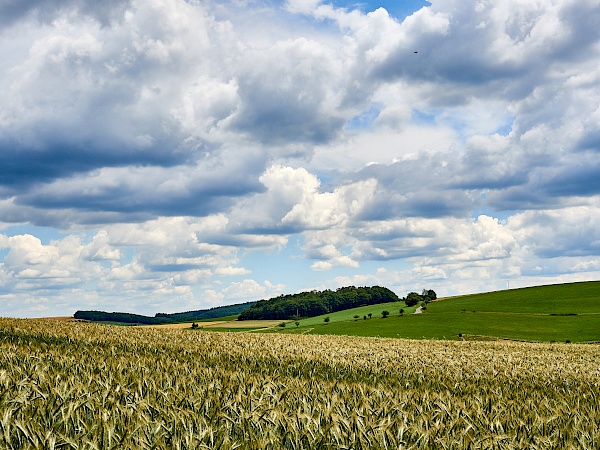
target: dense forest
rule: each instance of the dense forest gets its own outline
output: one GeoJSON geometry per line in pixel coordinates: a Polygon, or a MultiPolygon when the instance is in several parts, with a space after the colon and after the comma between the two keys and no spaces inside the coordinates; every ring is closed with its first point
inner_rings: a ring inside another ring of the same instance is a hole
{"type": "Polygon", "coordinates": [[[215,307],[210,309],[183,312],[170,314],[164,313],[157,313],[154,317],[128,313],[118,312],[88,311],[78,311],[74,314],[74,318],[84,320],[104,322],[115,322],[131,324],[161,324],[205,320],[220,317],[237,315],[255,303],[253,301],[247,303],[215,307]]]}
{"type": "Polygon", "coordinates": [[[156,318],[166,318],[175,321],[180,322],[197,321],[222,317],[238,315],[251,306],[256,302],[249,302],[245,303],[215,307],[210,309],[184,312],[171,314],[161,313],[156,314],[156,318]]]}
{"type": "Polygon", "coordinates": [[[400,301],[397,295],[387,288],[378,286],[370,287],[357,287],[351,286],[333,290],[301,292],[297,294],[285,295],[257,302],[239,315],[238,320],[246,320],[279,319],[284,320],[302,317],[311,317],[352,308],[363,305],[371,305],[396,301],[400,301]]]}
{"type": "Polygon", "coordinates": [[[173,321],[166,318],[152,317],[135,314],[118,312],[112,312],[112,313],[100,311],[83,311],[79,310],[74,314],[74,318],[84,320],[103,322],[115,322],[131,324],[142,324],[146,325],[153,324],[159,324],[172,323],[173,321]]]}
{"type": "MultiPolygon", "coordinates": [[[[219,317],[239,315],[237,320],[264,319],[270,319],[285,320],[297,317],[310,317],[351,308],[363,305],[371,305],[401,300],[396,294],[387,288],[378,286],[368,287],[358,287],[350,286],[335,290],[311,291],[296,294],[284,295],[266,300],[217,307],[209,309],[168,314],[164,313],[157,313],[154,317],[128,313],[95,311],[78,311],[74,314],[75,318],[84,320],[108,322],[116,322],[132,324],[159,324],[206,320],[219,317]]],[[[421,299],[420,295],[412,292],[408,297],[416,296],[421,299]]]]}

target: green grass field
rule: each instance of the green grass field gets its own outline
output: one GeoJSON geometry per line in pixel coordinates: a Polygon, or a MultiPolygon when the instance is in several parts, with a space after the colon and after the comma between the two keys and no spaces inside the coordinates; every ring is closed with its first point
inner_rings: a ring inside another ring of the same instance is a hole
{"type": "Polygon", "coordinates": [[[324,318],[329,316],[329,324],[341,322],[355,321],[353,315],[358,315],[361,322],[366,315],[368,320],[368,314],[372,313],[372,321],[374,318],[381,317],[382,310],[387,310],[392,315],[398,315],[400,308],[404,309],[406,314],[411,314],[415,311],[416,307],[407,307],[401,302],[392,302],[390,303],[386,303],[374,305],[369,305],[336,312],[320,316],[300,320],[299,322],[303,327],[324,324],[324,318]]]}
{"type": "Polygon", "coordinates": [[[405,308],[405,315],[400,318],[399,313],[402,303],[395,303],[367,306],[302,320],[297,328],[293,322],[282,328],[275,328],[268,332],[365,336],[396,337],[416,339],[484,339],[488,337],[505,339],[548,342],[554,341],[589,342],[600,342],[600,282],[587,282],[526,288],[471,295],[439,300],[429,304],[426,311],[421,314],[412,314],[415,308],[405,308]],[[381,316],[382,310],[389,310],[390,316],[384,320],[381,316]],[[368,312],[372,312],[372,319],[362,319],[368,312]],[[325,324],[323,318],[330,316],[330,322],[325,324]],[[352,317],[359,314],[359,321],[352,317]]]}

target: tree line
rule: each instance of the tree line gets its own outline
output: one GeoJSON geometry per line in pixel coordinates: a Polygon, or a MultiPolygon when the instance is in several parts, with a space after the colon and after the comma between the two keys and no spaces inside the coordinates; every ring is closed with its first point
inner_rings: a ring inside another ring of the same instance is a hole
{"type": "Polygon", "coordinates": [[[238,320],[286,320],[304,317],[311,317],[361,306],[400,301],[399,297],[393,292],[387,288],[378,286],[368,287],[360,287],[350,286],[332,290],[317,291],[315,290],[296,294],[282,295],[266,300],[260,300],[239,315],[238,320]]]}
{"type": "Polygon", "coordinates": [[[248,308],[256,302],[253,301],[244,303],[214,307],[209,309],[183,312],[179,313],[157,313],[156,318],[167,318],[173,321],[182,322],[210,319],[229,316],[236,316],[248,308]]]}
{"type": "Polygon", "coordinates": [[[210,309],[191,311],[170,314],[164,313],[157,313],[154,317],[121,312],[87,311],[78,311],[74,314],[74,318],[83,320],[135,324],[161,324],[191,321],[199,321],[213,318],[238,315],[238,320],[254,320],[267,319],[286,320],[303,317],[312,317],[365,305],[373,305],[382,303],[404,301],[407,307],[414,306],[423,302],[427,303],[437,298],[435,291],[424,289],[421,294],[414,292],[409,293],[406,297],[401,299],[393,292],[387,288],[378,286],[368,287],[348,286],[336,290],[310,291],[296,294],[282,295],[267,300],[215,307],[210,309]]]}
{"type": "Polygon", "coordinates": [[[198,321],[227,316],[235,316],[239,314],[244,310],[251,306],[255,302],[248,302],[246,303],[221,306],[203,310],[199,310],[176,313],[157,313],[154,317],[122,312],[112,312],[79,310],[74,314],[74,318],[84,320],[100,322],[115,322],[131,324],[142,324],[142,325],[174,323],[192,321],[198,321]]]}
{"type": "Polygon", "coordinates": [[[74,314],[74,318],[84,320],[102,322],[115,322],[131,324],[142,324],[146,325],[153,324],[161,324],[172,323],[172,320],[165,318],[160,318],[141,315],[129,313],[96,311],[93,310],[89,311],[85,311],[79,310],[74,314]]]}

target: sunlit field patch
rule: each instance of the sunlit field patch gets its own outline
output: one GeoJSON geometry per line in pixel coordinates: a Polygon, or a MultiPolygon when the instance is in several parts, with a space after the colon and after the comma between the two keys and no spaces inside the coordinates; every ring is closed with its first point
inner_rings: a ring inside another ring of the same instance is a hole
{"type": "Polygon", "coordinates": [[[332,336],[243,334],[137,327],[115,327],[93,324],[7,319],[0,319],[0,448],[34,448],[283,449],[344,448],[348,449],[479,448],[521,449],[526,448],[598,448],[600,443],[600,364],[600,346],[593,344],[541,344],[506,342],[430,341],[332,336]]]}

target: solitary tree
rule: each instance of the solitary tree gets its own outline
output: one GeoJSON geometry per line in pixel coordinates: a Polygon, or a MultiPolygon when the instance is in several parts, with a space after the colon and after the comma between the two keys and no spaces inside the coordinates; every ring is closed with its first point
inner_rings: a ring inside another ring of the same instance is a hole
{"type": "Polygon", "coordinates": [[[403,316],[404,312],[404,310],[402,307],[399,312],[400,316],[403,316]]]}
{"type": "Polygon", "coordinates": [[[324,321],[326,324],[329,323],[330,319],[328,316],[324,318],[324,321]]]}
{"type": "Polygon", "coordinates": [[[388,315],[389,317],[389,311],[385,310],[383,312],[382,310],[382,314],[381,312],[383,318],[387,318],[388,315]]]}
{"type": "Polygon", "coordinates": [[[372,317],[372,313],[368,313],[368,316],[370,320],[372,317]]]}

